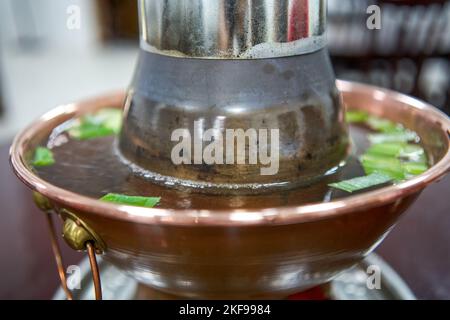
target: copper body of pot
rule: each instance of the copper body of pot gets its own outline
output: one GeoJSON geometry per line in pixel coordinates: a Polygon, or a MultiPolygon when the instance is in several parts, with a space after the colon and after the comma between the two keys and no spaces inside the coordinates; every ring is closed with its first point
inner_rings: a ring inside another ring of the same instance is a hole
{"type": "Polygon", "coordinates": [[[32,150],[47,138],[52,129],[71,117],[112,105],[120,107],[125,95],[121,93],[86,102],[62,106],[48,113],[17,136],[11,150],[11,162],[18,177],[28,186],[48,199],[56,212],[65,217],[68,209],[94,231],[105,244],[104,258],[128,273],[142,283],[155,289],[182,297],[223,298],[278,298],[327,281],[341,271],[350,267],[372,251],[394,225],[399,217],[426,186],[444,175],[450,168],[449,136],[450,122],[448,117],[427,104],[410,97],[382,89],[360,84],[338,81],[338,87],[342,92],[346,104],[401,123],[419,134],[433,164],[427,172],[403,183],[339,200],[296,207],[271,208],[260,210],[231,210],[227,211],[150,209],[108,204],[58,188],[44,181],[34,174],[27,161],[32,150]]]}

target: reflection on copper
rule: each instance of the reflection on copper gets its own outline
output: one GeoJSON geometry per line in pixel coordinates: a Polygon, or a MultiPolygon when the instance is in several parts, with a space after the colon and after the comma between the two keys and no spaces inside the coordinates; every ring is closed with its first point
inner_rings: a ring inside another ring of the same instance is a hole
{"type": "Polygon", "coordinates": [[[95,291],[95,296],[96,300],[102,300],[102,290],[101,285],[100,274],[96,258],[96,255],[94,246],[89,242],[86,245],[87,250],[92,274],[95,291]]]}
{"type": "Polygon", "coordinates": [[[61,252],[59,247],[52,217],[52,213],[46,213],[47,220],[51,237],[51,244],[55,259],[57,266],[58,272],[60,279],[61,285],[65,293],[68,300],[72,300],[73,297],[67,285],[67,281],[63,262],[61,252]]]}

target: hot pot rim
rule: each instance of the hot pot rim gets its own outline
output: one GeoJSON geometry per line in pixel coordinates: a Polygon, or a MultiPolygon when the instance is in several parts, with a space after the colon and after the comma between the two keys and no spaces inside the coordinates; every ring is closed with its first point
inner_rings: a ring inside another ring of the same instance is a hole
{"type": "Polygon", "coordinates": [[[128,221],[133,223],[187,226],[223,226],[278,225],[294,224],[314,221],[351,213],[360,210],[368,209],[398,200],[421,191],[429,184],[444,176],[450,169],[450,119],[446,115],[429,104],[415,98],[383,88],[353,82],[337,80],[339,90],[346,93],[357,92],[368,95],[375,100],[381,101],[385,99],[395,100],[419,111],[423,117],[441,124],[443,133],[446,137],[447,150],[444,156],[426,172],[418,176],[394,186],[390,186],[326,203],[315,203],[301,206],[259,209],[208,210],[194,209],[179,209],[143,208],[107,203],[59,188],[41,179],[29,169],[24,160],[24,154],[27,149],[26,145],[39,132],[50,125],[51,120],[60,123],[64,122],[64,118],[70,118],[79,113],[81,109],[91,110],[95,106],[117,104],[123,101],[124,93],[120,92],[111,94],[92,100],[60,106],[48,112],[17,135],[10,149],[10,162],[15,173],[23,183],[38,193],[63,206],[111,219],[128,221]]]}

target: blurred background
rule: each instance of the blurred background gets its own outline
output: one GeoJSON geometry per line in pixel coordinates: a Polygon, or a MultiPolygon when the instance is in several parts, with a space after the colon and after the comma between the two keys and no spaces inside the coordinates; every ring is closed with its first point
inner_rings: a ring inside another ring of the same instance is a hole
{"type": "MultiPolygon", "coordinates": [[[[137,56],[138,42],[137,0],[0,0],[0,141],[9,141],[15,133],[44,112],[59,104],[81,99],[126,87],[130,81],[137,56]],[[67,25],[74,14],[79,14],[80,24],[75,27],[67,25]]],[[[370,83],[393,89],[422,98],[450,114],[450,1],[429,0],[417,1],[329,0],[329,18],[328,33],[329,45],[338,78],[370,83]],[[382,22],[381,30],[366,29],[367,9],[372,3],[381,6],[382,22]]]]}

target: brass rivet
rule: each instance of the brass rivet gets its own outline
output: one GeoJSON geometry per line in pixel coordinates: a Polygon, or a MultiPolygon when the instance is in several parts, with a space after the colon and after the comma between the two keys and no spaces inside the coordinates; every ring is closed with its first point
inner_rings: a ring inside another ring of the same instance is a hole
{"type": "Polygon", "coordinates": [[[82,251],[86,250],[86,246],[88,242],[92,243],[97,253],[103,253],[106,247],[105,243],[102,240],[91,228],[74,214],[67,210],[64,209],[60,211],[64,218],[63,231],[63,237],[68,245],[73,249],[78,251],[82,251]]]}
{"type": "Polygon", "coordinates": [[[47,212],[53,210],[53,206],[49,199],[44,196],[41,194],[35,191],[31,194],[33,194],[33,199],[37,207],[41,210],[47,212]]]}
{"type": "Polygon", "coordinates": [[[86,249],[86,243],[90,241],[94,242],[94,240],[90,234],[86,230],[71,219],[67,218],[64,222],[63,229],[63,236],[68,245],[74,250],[81,251],[86,249]]]}

